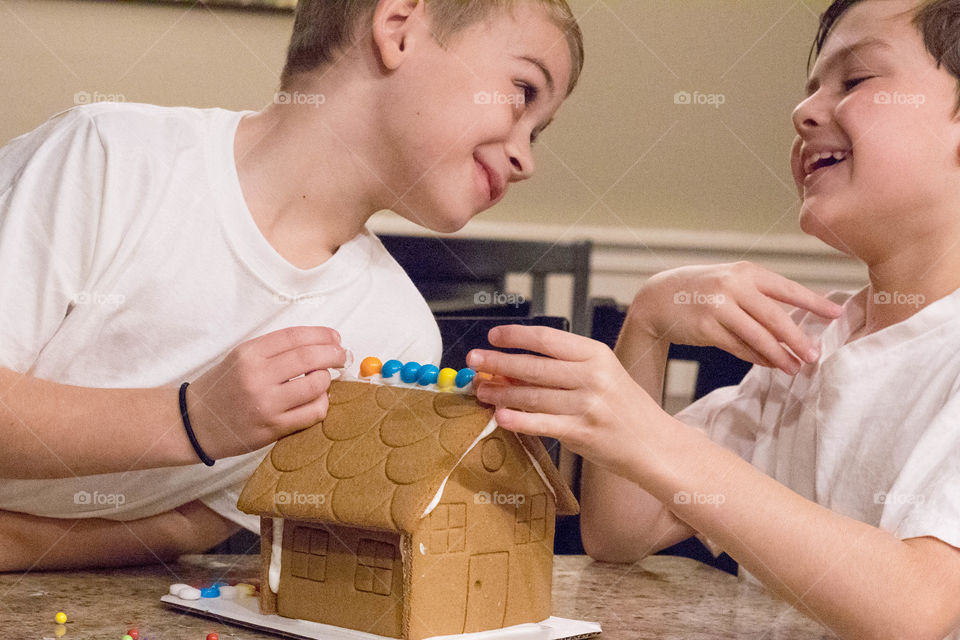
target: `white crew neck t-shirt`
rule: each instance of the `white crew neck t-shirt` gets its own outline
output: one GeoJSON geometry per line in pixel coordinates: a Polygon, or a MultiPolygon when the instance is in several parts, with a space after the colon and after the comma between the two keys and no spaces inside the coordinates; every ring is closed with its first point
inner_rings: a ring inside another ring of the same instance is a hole
{"type": "MultiPolygon", "coordinates": [[[[705,430],[712,440],[729,449],[798,494],[836,512],[890,532],[901,539],[930,536],[960,548],[960,289],[920,310],[909,319],[846,344],[848,338],[864,324],[866,288],[855,295],[835,294],[830,297],[843,305],[842,317],[830,322],[807,312],[799,321],[805,333],[821,340],[822,355],[818,362],[804,365],[797,376],[756,365],[739,385],[716,390],[677,414],[682,422],[705,430]]],[[[754,582],[755,578],[741,568],[741,574],[754,582]]]]}
{"type": "MultiPolygon", "coordinates": [[[[0,366],[56,382],[87,387],[118,388],[172,386],[195,379],[242,342],[291,325],[333,326],[358,360],[366,355],[438,363],[441,352],[438,328],[422,296],[373,234],[365,230],[318,267],[302,270],[287,262],[260,233],[244,200],[234,160],[234,139],[239,120],[250,112],[127,104],[96,104],[69,109],[0,149],[0,366]]],[[[258,530],[258,520],[235,509],[236,495],[268,448],[219,461],[212,467],[196,465],[46,480],[0,480],[0,509],[58,518],[101,517],[124,521],[156,514],[196,499],[251,530],[258,530]]]]}

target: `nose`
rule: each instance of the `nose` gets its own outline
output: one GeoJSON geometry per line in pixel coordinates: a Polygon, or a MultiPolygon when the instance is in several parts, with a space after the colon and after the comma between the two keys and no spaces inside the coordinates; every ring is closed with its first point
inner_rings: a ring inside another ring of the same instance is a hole
{"type": "Polygon", "coordinates": [[[815,130],[822,125],[827,120],[826,111],[827,107],[823,98],[819,91],[812,94],[797,105],[793,112],[792,117],[794,126],[798,134],[803,134],[815,130]]]}
{"type": "Polygon", "coordinates": [[[530,139],[530,131],[518,131],[508,143],[506,146],[506,150],[511,166],[510,182],[517,182],[528,179],[534,174],[535,168],[530,139]]]}

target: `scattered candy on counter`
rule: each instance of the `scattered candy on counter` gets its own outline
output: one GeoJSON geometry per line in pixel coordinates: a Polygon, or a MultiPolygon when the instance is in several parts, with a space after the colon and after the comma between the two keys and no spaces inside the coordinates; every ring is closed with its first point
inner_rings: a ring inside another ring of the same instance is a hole
{"type": "Polygon", "coordinates": [[[61,625],[66,623],[67,621],[67,616],[63,611],[56,613],[55,618],[56,623],[61,625]]]}
{"type": "Polygon", "coordinates": [[[66,634],[67,630],[66,626],[62,624],[56,626],[54,632],[56,637],[58,638],[62,637],[66,634]]]}
{"type": "Polygon", "coordinates": [[[219,636],[218,634],[214,632],[215,633],[211,633],[206,636],[206,640],[219,640],[219,636]]]}
{"type": "Polygon", "coordinates": [[[127,634],[123,636],[121,640],[134,640],[134,638],[128,634],[127,634]]]}
{"type": "Polygon", "coordinates": [[[128,637],[132,640],[139,640],[139,630],[136,628],[132,628],[127,631],[126,636],[124,640],[128,637]]]}
{"type": "Polygon", "coordinates": [[[482,379],[490,379],[489,374],[478,375],[473,369],[465,368],[458,371],[451,368],[440,369],[436,366],[431,364],[422,365],[413,361],[405,363],[394,359],[382,363],[377,357],[368,357],[361,362],[360,371],[361,378],[373,378],[378,376],[384,384],[393,385],[402,383],[410,385],[428,386],[435,385],[442,391],[451,391],[455,389],[467,391],[475,378],[482,379]]]}

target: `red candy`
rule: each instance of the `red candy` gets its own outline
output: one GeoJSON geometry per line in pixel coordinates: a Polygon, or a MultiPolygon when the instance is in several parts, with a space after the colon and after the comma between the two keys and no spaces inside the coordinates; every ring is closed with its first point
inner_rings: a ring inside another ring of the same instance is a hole
{"type": "Polygon", "coordinates": [[[129,635],[133,640],[139,640],[139,632],[137,628],[132,628],[127,631],[125,635],[129,635]]]}
{"type": "Polygon", "coordinates": [[[219,640],[219,638],[218,634],[214,632],[215,633],[211,633],[206,636],[206,640],[219,640]]]}

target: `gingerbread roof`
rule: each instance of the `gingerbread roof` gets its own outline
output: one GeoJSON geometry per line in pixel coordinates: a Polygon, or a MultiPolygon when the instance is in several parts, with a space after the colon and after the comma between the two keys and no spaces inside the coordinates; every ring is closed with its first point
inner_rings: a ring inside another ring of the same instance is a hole
{"type": "MultiPolygon", "coordinates": [[[[237,505],[244,512],[273,517],[286,517],[413,533],[425,510],[446,479],[494,417],[492,408],[479,403],[474,396],[339,380],[331,383],[329,391],[330,406],[325,421],[279,440],[247,482],[237,505]]],[[[556,496],[558,514],[572,514],[578,511],[576,500],[560,476],[538,438],[518,435],[520,442],[538,464],[556,496]]]]}

